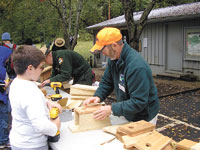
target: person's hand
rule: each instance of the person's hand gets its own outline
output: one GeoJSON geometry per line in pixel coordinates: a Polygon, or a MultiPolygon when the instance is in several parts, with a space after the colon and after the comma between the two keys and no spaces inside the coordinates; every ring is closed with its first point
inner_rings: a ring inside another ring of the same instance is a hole
{"type": "Polygon", "coordinates": [[[83,102],[83,106],[86,106],[91,103],[99,103],[100,102],[100,98],[98,97],[92,97],[87,99],[83,102]]]}
{"type": "Polygon", "coordinates": [[[5,88],[7,88],[9,86],[10,82],[10,81],[5,80],[5,88]]]}
{"type": "Polygon", "coordinates": [[[102,120],[109,116],[110,114],[111,116],[111,105],[107,105],[105,106],[101,106],[101,108],[93,113],[94,116],[92,117],[96,120],[102,120]]]}
{"type": "Polygon", "coordinates": [[[55,119],[50,119],[52,123],[53,122],[57,127],[59,131],[59,128],[60,130],[61,124],[59,116],[55,119]]]}
{"type": "Polygon", "coordinates": [[[62,112],[62,108],[60,104],[56,102],[50,101],[52,100],[47,100],[47,106],[49,110],[50,110],[55,107],[59,109],[60,113],[62,112]]]}
{"type": "Polygon", "coordinates": [[[50,79],[49,79],[45,80],[45,81],[41,83],[41,85],[43,88],[46,84],[50,83],[50,79]]]}

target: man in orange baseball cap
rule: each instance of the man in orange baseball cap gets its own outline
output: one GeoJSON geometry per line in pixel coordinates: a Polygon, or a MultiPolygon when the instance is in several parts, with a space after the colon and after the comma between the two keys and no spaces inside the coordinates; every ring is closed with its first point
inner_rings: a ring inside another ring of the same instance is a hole
{"type": "Polygon", "coordinates": [[[96,37],[96,42],[90,51],[94,53],[100,52],[104,55],[109,57],[106,69],[99,85],[99,86],[94,95],[95,96],[86,100],[82,103],[86,106],[91,103],[98,103],[104,101],[108,95],[110,95],[113,90],[116,96],[117,102],[110,105],[103,106],[98,110],[94,114],[94,118],[98,120],[102,120],[112,114],[116,116],[123,116],[128,121],[134,121],[145,120],[156,124],[157,120],[157,116],[159,109],[159,102],[157,94],[157,90],[154,83],[150,66],[148,64],[139,53],[122,40],[122,35],[119,29],[111,27],[106,27],[99,31],[96,37]]]}
{"type": "Polygon", "coordinates": [[[118,59],[119,57],[124,44],[123,43],[122,39],[122,35],[119,29],[111,27],[106,27],[104,28],[98,32],[96,39],[96,43],[92,48],[90,51],[93,53],[98,53],[102,52],[103,55],[107,56],[112,60],[118,59]]]}
{"type": "Polygon", "coordinates": [[[96,50],[102,50],[102,49],[105,45],[109,45],[116,42],[120,41],[122,39],[122,35],[119,29],[110,27],[107,27],[105,28],[100,31],[99,32],[97,35],[96,40],[96,44],[94,45],[90,51],[93,52],[96,50]]]}

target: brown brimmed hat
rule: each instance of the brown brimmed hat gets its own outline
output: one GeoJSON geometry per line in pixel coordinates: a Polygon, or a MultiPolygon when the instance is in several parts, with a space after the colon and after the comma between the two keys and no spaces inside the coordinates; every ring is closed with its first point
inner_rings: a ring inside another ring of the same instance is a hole
{"type": "Polygon", "coordinates": [[[65,44],[65,40],[62,38],[57,38],[55,41],[55,45],[58,47],[63,47],[65,44]]]}

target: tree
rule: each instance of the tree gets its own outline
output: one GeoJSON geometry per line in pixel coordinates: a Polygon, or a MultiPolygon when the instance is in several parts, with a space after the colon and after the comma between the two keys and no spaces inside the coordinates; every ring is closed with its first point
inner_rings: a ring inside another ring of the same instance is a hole
{"type": "Polygon", "coordinates": [[[11,0],[7,2],[5,0],[1,0],[3,1],[0,1],[0,16],[3,16],[4,14],[5,9],[9,7],[9,4],[10,6],[12,1],[11,0]]]}
{"type": "MultiPolygon", "coordinates": [[[[92,35],[87,32],[85,28],[91,25],[104,21],[108,19],[109,1],[110,3],[110,16],[111,18],[119,16],[124,14],[122,4],[119,0],[86,0],[88,1],[78,0],[0,0],[0,35],[4,32],[10,32],[11,36],[16,44],[22,44],[26,38],[31,38],[35,44],[39,42],[45,43],[53,40],[57,37],[64,37],[67,43],[69,48],[73,49],[78,39],[74,39],[74,44],[69,45],[69,38],[73,36],[77,38],[77,34],[81,32],[80,36],[81,40],[92,40],[92,35]],[[50,5],[50,1],[54,4],[50,5]],[[52,6],[55,5],[56,7],[52,6]]],[[[155,8],[164,7],[186,3],[196,2],[200,0],[183,0],[179,1],[175,0],[162,0],[162,2],[158,3],[154,6],[155,8]]],[[[131,0],[136,3],[132,12],[143,11],[147,7],[151,0],[131,0]]],[[[136,24],[138,27],[140,26],[136,24]]],[[[134,33],[138,33],[138,31],[134,33]]]]}
{"type": "Polygon", "coordinates": [[[48,8],[47,3],[44,3],[42,6],[40,1],[38,0],[1,0],[0,3],[0,7],[6,6],[3,13],[0,18],[1,25],[0,28],[0,35],[4,32],[8,32],[12,35],[11,36],[15,43],[19,44],[23,44],[25,39],[28,38],[32,38],[33,42],[35,43],[47,41],[51,41],[52,39],[56,37],[56,32],[59,30],[54,30],[58,28],[59,23],[58,23],[56,14],[54,11],[54,9],[48,8]]]}
{"type": "Polygon", "coordinates": [[[81,11],[83,7],[83,0],[77,0],[76,12],[76,16],[75,23],[72,25],[73,22],[72,19],[73,12],[72,5],[73,4],[71,0],[68,0],[67,3],[69,5],[66,5],[66,4],[65,0],[60,0],[58,3],[58,0],[52,1],[54,0],[48,0],[51,6],[52,6],[56,9],[59,16],[61,20],[63,30],[64,38],[66,42],[66,47],[73,50],[76,45],[77,41],[78,34],[79,28],[79,24],[81,11]],[[73,37],[72,44],[70,44],[70,40],[72,36],[73,37]],[[72,31],[72,27],[74,27],[73,29],[72,31]],[[65,6],[69,6],[67,7],[65,6]],[[66,9],[68,8],[68,10],[66,9]]]}
{"type": "Polygon", "coordinates": [[[146,9],[144,10],[138,23],[136,24],[134,19],[133,17],[133,13],[136,12],[136,8],[137,2],[136,0],[122,0],[122,4],[124,9],[125,14],[125,18],[128,30],[129,36],[129,42],[130,46],[136,49],[137,51],[139,48],[139,39],[144,28],[147,22],[147,18],[149,14],[153,8],[157,1],[158,2],[161,0],[153,0],[150,2],[149,3],[146,9]]]}

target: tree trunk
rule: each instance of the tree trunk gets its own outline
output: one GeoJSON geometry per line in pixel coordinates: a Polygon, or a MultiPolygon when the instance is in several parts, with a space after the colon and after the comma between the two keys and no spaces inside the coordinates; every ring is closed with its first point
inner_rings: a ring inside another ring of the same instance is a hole
{"type": "Polygon", "coordinates": [[[79,27],[79,23],[81,11],[83,7],[83,0],[78,0],[77,9],[76,23],[75,28],[75,33],[73,39],[71,48],[74,49],[75,45],[76,47],[77,42],[79,27]]]}
{"type": "Polygon", "coordinates": [[[60,17],[62,22],[63,32],[64,38],[66,42],[65,45],[68,49],[72,49],[73,50],[76,45],[77,41],[77,37],[79,28],[79,23],[81,11],[83,7],[83,0],[78,0],[77,5],[77,10],[76,23],[74,31],[74,36],[73,39],[72,44],[71,46],[70,39],[70,38],[73,34],[71,34],[72,32],[72,7],[71,0],[68,0],[69,16],[67,20],[67,10],[65,2],[65,0],[60,0],[58,3],[58,0],[55,0],[53,3],[53,0],[49,0],[50,4],[56,9],[60,17]]]}
{"type": "Polygon", "coordinates": [[[68,30],[67,16],[66,11],[66,6],[64,0],[60,0],[61,7],[62,13],[62,20],[63,30],[65,42],[66,47],[70,49],[71,49],[70,40],[68,30]]]}
{"type": "Polygon", "coordinates": [[[135,12],[136,8],[135,9],[136,4],[136,0],[122,0],[122,4],[124,9],[126,22],[129,35],[129,44],[130,46],[138,51],[139,51],[139,39],[144,28],[147,22],[147,19],[149,14],[157,1],[161,1],[159,0],[152,0],[142,14],[141,19],[140,17],[139,23],[136,24],[133,17],[133,13],[135,12]]]}

